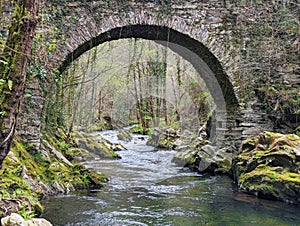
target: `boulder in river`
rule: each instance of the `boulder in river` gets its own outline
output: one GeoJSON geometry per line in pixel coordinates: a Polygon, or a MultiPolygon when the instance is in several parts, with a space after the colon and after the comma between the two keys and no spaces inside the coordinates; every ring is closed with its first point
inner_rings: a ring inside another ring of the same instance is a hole
{"type": "Polygon", "coordinates": [[[81,150],[74,149],[75,153],[68,153],[72,156],[75,157],[77,156],[73,156],[77,153],[81,153],[81,157],[83,152],[84,154],[85,152],[85,157],[89,157],[87,156],[93,157],[97,156],[103,158],[120,158],[120,156],[114,152],[118,151],[126,149],[126,148],[119,144],[114,144],[99,135],[93,135],[81,132],[76,132],[75,136],[75,140],[76,146],[81,150]]]}
{"type": "Polygon", "coordinates": [[[173,158],[172,161],[178,165],[188,167],[196,171],[201,172],[207,172],[211,173],[216,174],[220,173],[225,174],[230,172],[231,168],[232,153],[224,149],[219,149],[218,147],[208,144],[206,140],[202,140],[201,137],[197,138],[188,146],[179,151],[173,158]]]}
{"type": "Polygon", "coordinates": [[[149,139],[148,138],[147,145],[148,145],[160,148],[169,149],[175,148],[177,146],[174,144],[180,137],[179,130],[177,130],[170,128],[155,128],[153,133],[149,139]]]}
{"type": "Polygon", "coordinates": [[[250,138],[243,142],[237,156],[233,160],[233,172],[235,181],[237,182],[238,188],[241,192],[252,194],[262,198],[277,200],[294,203],[300,203],[300,137],[294,134],[289,134],[285,135],[277,133],[267,132],[263,132],[257,136],[250,138]]]}
{"type": "Polygon", "coordinates": [[[126,141],[128,142],[132,140],[133,138],[130,133],[131,132],[129,132],[125,130],[120,130],[117,136],[119,140],[126,141]]]}

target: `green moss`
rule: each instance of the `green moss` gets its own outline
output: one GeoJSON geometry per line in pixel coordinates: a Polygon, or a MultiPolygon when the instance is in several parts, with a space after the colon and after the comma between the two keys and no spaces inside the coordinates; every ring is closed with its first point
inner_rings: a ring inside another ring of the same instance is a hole
{"type": "Polygon", "coordinates": [[[188,163],[188,165],[192,165],[195,164],[197,159],[196,160],[196,156],[191,156],[193,157],[189,158],[188,163]]]}
{"type": "Polygon", "coordinates": [[[77,180],[75,184],[74,183],[75,188],[80,189],[89,187],[90,188],[101,188],[103,185],[103,183],[107,182],[107,178],[103,175],[89,170],[84,166],[80,164],[77,164],[73,166],[72,176],[75,176],[76,178],[80,178],[80,180],[77,180]]]}
{"type": "Polygon", "coordinates": [[[82,152],[86,155],[81,157],[94,157],[96,156],[104,158],[112,158],[114,155],[113,151],[116,150],[114,145],[109,141],[96,135],[94,136],[86,133],[78,132],[76,134],[75,142],[76,146],[80,147],[81,150],[75,149],[75,151],[73,147],[67,151],[65,152],[69,154],[69,155],[73,157],[77,157],[76,153],[72,153],[73,151],[82,152]]]}
{"type": "MultiPolygon", "coordinates": [[[[288,182],[296,183],[300,185],[300,174],[287,171],[286,169],[278,170],[280,168],[276,167],[272,167],[265,165],[259,165],[256,169],[250,172],[241,174],[239,180],[240,178],[240,183],[242,184],[246,181],[248,181],[248,183],[255,182],[255,178],[259,178],[264,181],[276,180],[277,181],[281,183],[290,183],[288,182]]],[[[258,181],[261,182],[263,181],[258,181]]]]}
{"type": "Polygon", "coordinates": [[[65,152],[66,156],[70,156],[72,158],[76,158],[80,157],[84,158],[93,157],[97,157],[97,155],[93,153],[87,151],[87,150],[80,148],[70,148],[65,152]]]}
{"type": "MultiPolygon", "coordinates": [[[[57,185],[65,190],[94,188],[95,187],[100,188],[107,180],[105,176],[91,171],[79,163],[73,162],[73,167],[63,161],[50,151],[48,149],[47,159],[40,151],[32,151],[31,149],[26,143],[15,141],[10,153],[8,154],[3,163],[2,168],[0,171],[0,212],[4,212],[7,206],[13,205],[16,208],[11,210],[20,213],[25,219],[42,214],[43,208],[39,202],[42,197],[50,192],[56,193],[57,185]],[[22,203],[17,205],[13,204],[13,202],[22,203]],[[40,183],[45,184],[40,187],[40,183]]],[[[47,137],[49,143],[52,143],[54,147],[57,147],[60,152],[68,152],[68,146],[72,144],[65,145],[52,136],[48,134],[43,137],[47,137]]]]}
{"type": "Polygon", "coordinates": [[[94,124],[87,128],[86,132],[90,133],[91,132],[97,131],[101,131],[105,129],[106,129],[106,127],[104,123],[98,123],[94,124]]]}
{"type": "MultiPolygon", "coordinates": [[[[135,126],[129,129],[131,130],[128,130],[132,133],[136,134],[149,135],[150,133],[149,134],[150,129],[148,128],[144,128],[140,125],[136,125],[138,126],[135,126]]],[[[153,134],[153,131],[152,132],[153,134]]]]}
{"type": "Polygon", "coordinates": [[[39,203],[39,199],[40,197],[38,193],[32,192],[32,188],[28,181],[27,182],[24,178],[25,175],[31,175],[37,178],[39,171],[33,168],[38,166],[32,161],[29,153],[27,153],[25,147],[19,142],[15,142],[11,152],[5,159],[3,163],[2,169],[0,171],[1,178],[0,181],[0,193],[1,195],[0,204],[4,207],[10,202],[19,200],[20,204],[16,207],[20,214],[25,218],[30,218],[36,215],[39,215],[42,211],[41,205],[39,203]],[[25,162],[25,158],[28,158],[25,162]]]}

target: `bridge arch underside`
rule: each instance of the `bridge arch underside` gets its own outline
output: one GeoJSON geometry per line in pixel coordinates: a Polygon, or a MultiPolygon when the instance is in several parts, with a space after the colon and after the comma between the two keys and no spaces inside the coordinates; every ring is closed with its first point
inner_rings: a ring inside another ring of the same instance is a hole
{"type": "Polygon", "coordinates": [[[129,26],[118,27],[110,30],[95,37],[80,45],[72,52],[70,52],[60,66],[59,70],[61,73],[75,60],[85,52],[103,43],[114,40],[130,38],[139,38],[154,41],[169,48],[191,63],[197,71],[205,83],[207,88],[213,99],[216,106],[216,110],[212,122],[212,127],[214,131],[209,132],[214,135],[214,140],[225,141],[226,131],[231,130],[232,129],[227,127],[235,127],[232,124],[228,126],[228,118],[234,118],[238,108],[238,102],[232,85],[228,76],[224,71],[220,63],[214,55],[210,52],[208,48],[198,41],[186,35],[175,30],[164,26],[146,25],[127,25],[129,26]],[[220,130],[221,137],[216,135],[220,130]]]}

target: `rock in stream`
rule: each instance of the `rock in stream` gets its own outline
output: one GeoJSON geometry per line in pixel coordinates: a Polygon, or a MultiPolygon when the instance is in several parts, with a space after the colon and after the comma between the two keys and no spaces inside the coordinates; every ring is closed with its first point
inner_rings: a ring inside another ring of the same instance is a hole
{"type": "Polygon", "coordinates": [[[251,194],[261,198],[277,200],[294,203],[300,203],[300,137],[294,134],[289,134],[285,135],[277,133],[268,132],[264,132],[256,136],[248,139],[242,143],[239,153],[233,160],[233,169],[234,177],[240,191],[251,194]]]}

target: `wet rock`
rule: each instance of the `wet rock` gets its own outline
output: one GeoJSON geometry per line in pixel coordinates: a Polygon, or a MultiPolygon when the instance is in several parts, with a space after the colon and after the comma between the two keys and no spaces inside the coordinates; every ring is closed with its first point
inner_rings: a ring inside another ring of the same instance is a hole
{"type": "Polygon", "coordinates": [[[32,226],[30,225],[35,226],[52,226],[52,224],[48,221],[46,219],[40,218],[32,218],[34,219],[27,221],[29,222],[28,226],[32,226]]]}
{"type": "Polygon", "coordinates": [[[1,219],[1,225],[4,226],[52,226],[52,224],[48,221],[42,218],[34,218],[30,220],[25,220],[23,217],[16,213],[13,213],[9,216],[5,217],[1,219]]]}
{"type": "Polygon", "coordinates": [[[133,138],[129,132],[125,130],[121,130],[118,134],[117,136],[119,140],[126,141],[128,142],[132,140],[133,138]]]}
{"type": "Polygon", "coordinates": [[[225,174],[229,174],[231,169],[231,165],[232,155],[231,153],[224,149],[219,149],[218,147],[208,144],[207,144],[206,140],[202,140],[199,138],[197,138],[185,149],[177,153],[172,160],[174,162],[178,165],[188,167],[196,171],[201,172],[207,172],[215,174],[220,173],[225,174]]]}
{"type": "Polygon", "coordinates": [[[178,140],[180,137],[179,130],[177,130],[170,128],[166,128],[158,129],[156,128],[150,138],[149,139],[148,138],[147,145],[154,146],[159,148],[163,148],[167,149],[174,148],[177,146],[173,144],[177,141],[177,142],[181,143],[177,145],[181,145],[183,143],[176,140],[178,140]]]}
{"type": "MultiPolygon", "coordinates": [[[[193,150],[188,146],[186,147],[181,149],[181,151],[179,152],[173,157],[172,162],[173,162],[177,165],[183,167],[191,167],[195,163],[195,159],[198,152],[198,150],[193,150]]],[[[192,168],[194,168],[193,166],[192,168]]]]}
{"type": "Polygon", "coordinates": [[[199,152],[198,152],[196,157],[197,161],[196,163],[197,169],[197,171],[202,172],[207,172],[215,174],[230,174],[232,157],[232,152],[228,151],[228,149],[221,149],[218,147],[207,144],[207,145],[203,146],[199,152]]]}
{"type": "Polygon", "coordinates": [[[178,152],[173,158],[172,161],[178,165],[183,167],[187,167],[195,169],[196,168],[198,168],[195,166],[196,160],[197,155],[201,147],[205,145],[206,144],[206,140],[202,140],[202,139],[198,137],[189,144],[185,146],[181,146],[177,148],[178,152]]]}
{"type": "Polygon", "coordinates": [[[250,138],[243,142],[237,156],[233,160],[233,171],[234,177],[240,191],[254,195],[263,198],[277,200],[294,203],[300,203],[300,137],[294,134],[289,134],[285,135],[277,133],[267,132],[263,132],[257,136],[250,138]]]}
{"type": "MultiPolygon", "coordinates": [[[[85,152],[85,156],[88,156],[88,153],[90,153],[90,157],[94,157],[95,155],[102,158],[119,158],[119,156],[114,152],[126,149],[122,145],[118,144],[114,144],[109,141],[98,135],[93,135],[81,132],[77,132],[75,136],[75,142],[77,147],[82,151],[79,152],[85,152]]],[[[73,156],[76,154],[69,153],[73,156]]]]}

